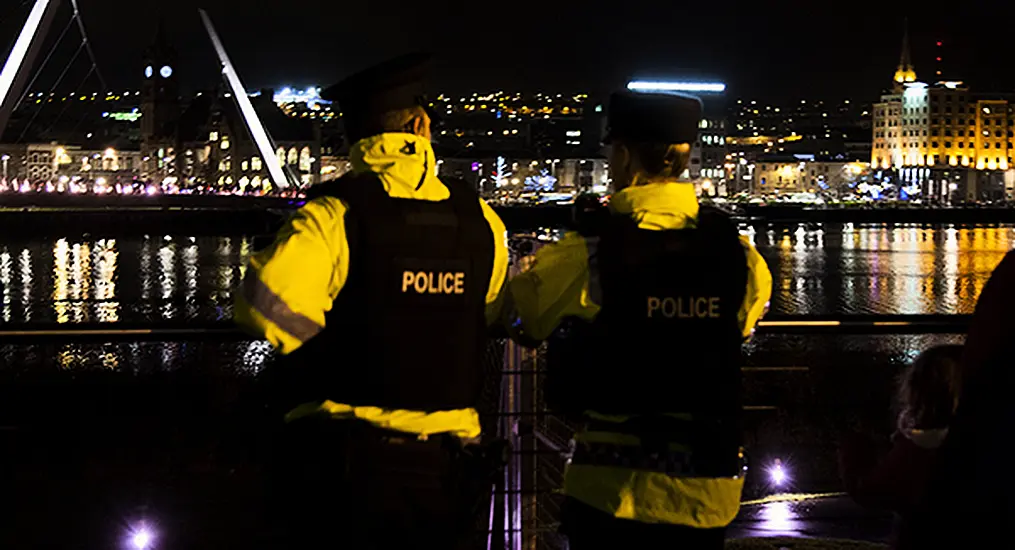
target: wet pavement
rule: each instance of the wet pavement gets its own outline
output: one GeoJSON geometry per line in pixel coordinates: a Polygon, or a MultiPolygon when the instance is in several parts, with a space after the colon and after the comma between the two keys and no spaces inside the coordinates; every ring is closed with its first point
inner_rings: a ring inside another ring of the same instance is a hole
{"type": "Polygon", "coordinates": [[[888,541],[891,532],[893,519],[891,514],[867,510],[858,506],[847,496],[840,494],[821,495],[780,495],[743,504],[740,514],[730,528],[729,538],[762,537],[791,537],[845,539],[884,543],[888,541]]]}

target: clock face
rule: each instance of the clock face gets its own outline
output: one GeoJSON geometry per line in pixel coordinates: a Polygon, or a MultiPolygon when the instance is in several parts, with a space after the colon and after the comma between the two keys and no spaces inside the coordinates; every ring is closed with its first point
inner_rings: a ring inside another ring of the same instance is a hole
{"type": "Polygon", "coordinates": [[[144,74],[146,78],[151,78],[153,74],[153,67],[149,65],[150,66],[146,66],[144,70],[144,74]]]}
{"type": "Polygon", "coordinates": [[[168,78],[172,75],[173,71],[171,67],[167,65],[164,65],[160,70],[160,75],[164,78],[168,78]]]}

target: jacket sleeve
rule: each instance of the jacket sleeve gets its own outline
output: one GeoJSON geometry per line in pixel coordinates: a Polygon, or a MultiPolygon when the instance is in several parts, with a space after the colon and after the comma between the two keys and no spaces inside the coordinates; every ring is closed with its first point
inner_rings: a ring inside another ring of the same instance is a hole
{"type": "Polygon", "coordinates": [[[243,286],[236,299],[234,316],[237,323],[256,336],[264,338],[284,354],[292,352],[323,329],[327,312],[344,284],[348,271],[349,252],[344,223],[345,206],[339,199],[324,197],[309,202],[294,214],[279,231],[273,243],[250,258],[243,280],[243,286]]]}
{"type": "Polygon", "coordinates": [[[770,303],[772,288],[772,277],[769,269],[764,259],[746,236],[741,236],[741,241],[745,250],[749,273],[744,301],[738,315],[739,323],[744,337],[747,338],[751,336],[758,322],[767,311],[770,303]]]}
{"type": "Polygon", "coordinates": [[[494,253],[493,264],[486,299],[486,317],[487,325],[492,325],[501,320],[509,260],[507,245],[507,231],[503,222],[492,208],[484,201],[480,199],[482,211],[493,235],[494,253]]]}
{"type": "Polygon", "coordinates": [[[516,339],[526,344],[546,340],[564,318],[571,316],[592,320],[599,311],[599,306],[589,297],[589,254],[585,239],[576,233],[569,233],[557,243],[539,248],[529,270],[515,276],[509,283],[508,304],[507,308],[509,331],[516,339]]]}

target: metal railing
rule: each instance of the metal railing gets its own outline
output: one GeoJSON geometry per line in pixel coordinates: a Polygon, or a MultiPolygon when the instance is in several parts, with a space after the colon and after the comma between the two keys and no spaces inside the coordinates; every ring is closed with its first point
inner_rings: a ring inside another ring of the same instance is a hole
{"type": "MultiPolygon", "coordinates": [[[[230,321],[203,322],[199,321],[175,322],[151,322],[81,323],[0,323],[0,342],[36,341],[57,338],[68,341],[84,341],[91,340],[114,341],[246,340],[254,338],[239,329],[230,321]]],[[[758,323],[757,334],[951,334],[965,332],[972,315],[944,314],[904,314],[900,315],[846,315],[824,316],[770,315],[758,323]]]]}
{"type": "MultiPolygon", "coordinates": [[[[513,550],[554,550],[567,548],[555,531],[559,521],[559,490],[562,485],[564,468],[570,452],[569,441],[574,429],[545,408],[542,384],[546,371],[545,356],[541,351],[522,347],[510,342],[498,341],[491,345],[490,369],[495,369],[500,381],[499,388],[491,389],[499,395],[485,398],[488,405],[484,417],[492,421],[498,436],[510,441],[513,451],[502,478],[494,488],[484,528],[488,529],[487,549],[502,548],[513,550]]],[[[230,322],[165,323],[116,323],[0,325],[0,344],[18,344],[87,342],[232,341],[250,340],[249,336],[237,329],[230,322]]],[[[970,320],[969,315],[856,315],[834,316],[773,316],[758,324],[758,334],[804,334],[827,335],[856,334],[964,334],[970,320]]],[[[744,370],[764,370],[769,367],[748,367],[744,370]]]]}
{"type": "MultiPolygon", "coordinates": [[[[565,421],[547,410],[543,398],[542,380],[546,373],[545,355],[539,350],[528,349],[509,342],[505,349],[500,437],[508,437],[514,450],[502,484],[497,493],[505,509],[504,548],[508,550],[563,550],[567,546],[558,534],[560,495],[565,467],[571,452],[569,441],[575,429],[565,421]]],[[[966,332],[971,315],[856,315],[834,316],[784,316],[774,315],[758,324],[758,334],[802,334],[829,335],[864,334],[877,335],[958,334],[966,332]]],[[[745,367],[744,371],[797,370],[807,371],[807,367],[745,367]]],[[[745,411],[761,411],[769,408],[745,406],[745,411]]]]}

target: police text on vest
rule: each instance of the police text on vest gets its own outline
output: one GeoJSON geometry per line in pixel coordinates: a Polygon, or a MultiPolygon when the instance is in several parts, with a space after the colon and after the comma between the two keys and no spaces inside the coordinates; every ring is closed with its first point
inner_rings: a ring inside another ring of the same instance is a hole
{"type": "Polygon", "coordinates": [[[402,292],[407,293],[411,290],[419,294],[464,294],[465,272],[421,272],[403,271],[402,292]]]}
{"type": "Polygon", "coordinates": [[[647,300],[647,317],[684,318],[720,318],[720,297],[665,297],[661,298],[649,296],[647,300]]]}

